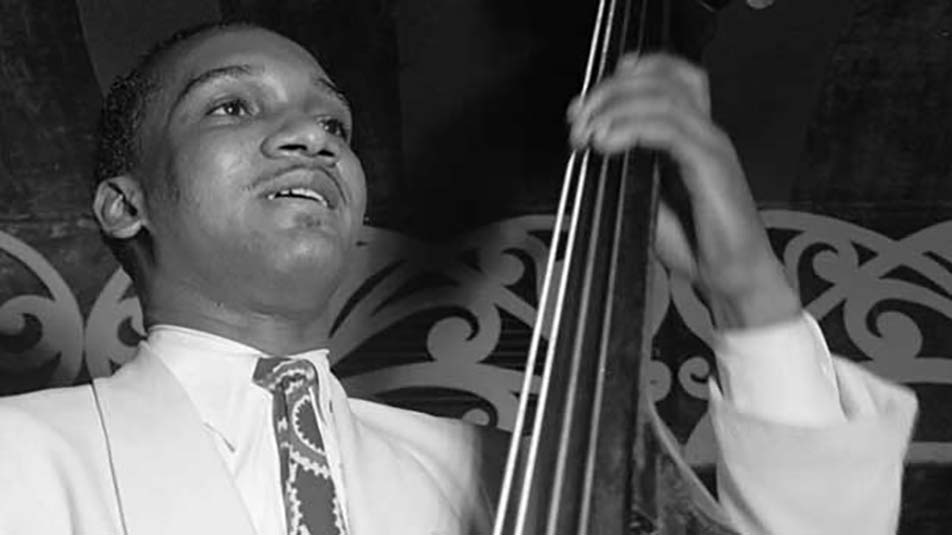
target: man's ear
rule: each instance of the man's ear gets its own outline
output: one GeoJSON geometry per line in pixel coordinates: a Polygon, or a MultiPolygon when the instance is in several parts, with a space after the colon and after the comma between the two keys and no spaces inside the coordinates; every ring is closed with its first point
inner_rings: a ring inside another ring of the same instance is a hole
{"type": "Polygon", "coordinates": [[[97,188],[93,202],[93,211],[103,231],[107,236],[118,239],[129,239],[136,235],[145,224],[146,218],[145,204],[142,188],[138,181],[126,174],[101,181],[97,188]]]}

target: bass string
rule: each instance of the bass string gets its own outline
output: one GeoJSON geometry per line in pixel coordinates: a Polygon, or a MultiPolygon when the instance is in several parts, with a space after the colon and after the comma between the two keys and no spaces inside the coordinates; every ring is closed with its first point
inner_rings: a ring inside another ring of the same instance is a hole
{"type": "MultiPolygon", "coordinates": [[[[553,372],[556,364],[554,356],[557,338],[561,324],[567,287],[576,240],[581,204],[580,199],[585,190],[586,173],[580,173],[575,180],[575,195],[566,242],[565,260],[562,264],[555,306],[548,336],[549,343],[546,351],[545,364],[530,442],[519,499],[514,535],[523,535],[531,496],[543,426],[543,418],[551,389],[553,372]]],[[[581,168],[587,168],[590,155],[587,150],[582,157],[581,168]]]]}
{"type": "MultiPolygon", "coordinates": [[[[590,496],[593,491],[597,454],[598,437],[599,433],[602,401],[604,394],[605,378],[604,373],[598,373],[593,390],[591,412],[582,480],[582,496],[590,496]]],[[[614,295],[617,278],[617,267],[621,245],[624,213],[629,160],[628,153],[622,158],[620,174],[622,178],[617,185],[609,264],[610,268],[606,288],[606,295],[614,295]]],[[[599,341],[597,370],[605,370],[607,366],[610,332],[612,327],[614,306],[609,299],[603,303],[601,331],[599,341]]],[[[580,507],[578,526],[579,533],[585,533],[591,519],[591,500],[583,500],[580,507]]],[[[639,41],[635,53],[640,55],[642,51],[645,28],[647,2],[643,2],[638,33],[639,41]]],[[[622,37],[619,43],[619,57],[624,51],[628,25],[630,21],[630,9],[626,9],[621,31],[622,37]]]]}
{"type": "MultiPolygon", "coordinates": [[[[504,476],[495,517],[493,535],[502,535],[507,517],[521,446],[532,382],[537,364],[542,327],[545,323],[544,316],[547,312],[555,265],[565,222],[566,205],[572,183],[570,171],[574,166],[577,156],[574,152],[570,157],[565,176],[558,210],[541,291],[536,323],[531,340],[520,395],[520,400],[509,448],[504,476]]],[[[547,383],[543,378],[543,389],[547,383]]]]}
{"type": "Polygon", "coordinates": [[[579,385],[579,375],[583,357],[584,331],[588,318],[584,313],[589,307],[592,297],[592,286],[596,264],[596,256],[600,239],[602,211],[604,198],[607,166],[603,160],[597,182],[595,204],[591,215],[592,224],[586,237],[587,247],[582,275],[581,292],[576,317],[575,336],[572,341],[571,358],[569,362],[568,381],[563,397],[564,403],[559,424],[559,439],[548,515],[547,534],[553,534],[557,526],[557,521],[562,504],[560,498],[564,483],[568,458],[569,443],[572,439],[573,425],[579,385]]]}
{"type": "MultiPolygon", "coordinates": [[[[572,153],[566,175],[563,180],[563,188],[544,275],[536,321],[531,340],[520,395],[520,400],[509,448],[504,476],[495,517],[493,535],[502,535],[508,513],[521,447],[533,377],[537,365],[542,327],[545,323],[545,316],[549,307],[550,289],[553,283],[555,265],[563,231],[567,201],[572,183],[569,171],[574,165],[577,155],[572,153]]],[[[540,388],[544,396],[547,390],[551,373],[547,364],[542,378],[540,388]]]]}
{"type": "MultiPolygon", "coordinates": [[[[501,535],[506,525],[518,460],[527,417],[529,396],[538,359],[542,330],[550,316],[545,367],[540,383],[540,393],[524,471],[513,535],[524,535],[542,435],[542,423],[552,386],[555,349],[561,327],[569,274],[574,267],[575,247],[581,222],[579,216],[592,158],[589,149],[581,153],[573,150],[566,166],[561,195],[541,291],[537,324],[533,331],[513,434],[493,533],[501,535]],[[555,274],[558,251],[564,246],[566,250],[558,279],[555,274]],[[551,287],[559,282],[555,305],[550,312],[551,287]],[[570,198],[572,215],[567,218],[570,198]]],[[[615,24],[616,0],[600,0],[588,58],[581,96],[586,95],[595,80],[600,80],[604,75],[610,55],[609,49],[615,24]],[[596,44],[602,36],[600,51],[596,44]],[[610,5],[605,15],[607,1],[610,5]]],[[[582,497],[588,497],[593,491],[601,402],[604,391],[604,376],[596,374],[582,483],[582,497]]],[[[546,533],[553,533],[560,506],[558,490],[564,481],[569,424],[574,412],[570,394],[563,414],[554,484],[556,488],[549,506],[549,527],[546,533]]],[[[623,179],[617,183],[614,218],[610,223],[612,237],[606,295],[613,295],[616,282],[616,268],[621,239],[622,223],[627,181],[623,179]]],[[[603,369],[608,355],[608,345],[613,309],[609,300],[604,300],[602,314],[602,330],[597,353],[598,369],[603,369]]],[[[637,56],[643,55],[647,45],[648,1],[642,1],[638,21],[637,43],[633,51],[637,56]]],[[[595,209],[595,221],[600,221],[608,160],[603,158],[598,180],[595,209]]],[[[594,258],[591,248],[588,252],[580,310],[585,310],[590,299],[591,268],[594,258]]],[[[629,0],[621,0],[627,2],[616,59],[623,54],[631,15],[629,0]]],[[[591,512],[589,500],[583,499],[580,505],[578,528],[584,534],[591,512]]],[[[571,360],[570,391],[574,392],[575,371],[582,356],[578,339],[571,360]]],[[[621,159],[622,177],[627,177],[631,154],[627,153],[621,159]]],[[[649,179],[656,180],[658,169],[654,168],[649,179]]],[[[657,201],[652,199],[652,215],[657,201]]],[[[579,314],[579,328],[584,318],[579,314]]],[[[653,227],[653,215],[648,225],[653,227]]],[[[596,235],[600,228],[596,223],[596,235]]]]}
{"type": "MultiPolygon", "coordinates": [[[[565,393],[556,468],[550,500],[546,532],[554,535],[562,503],[560,497],[565,478],[568,448],[574,415],[578,371],[583,356],[582,337],[575,338],[568,376],[569,384],[565,393]]],[[[577,238],[577,230],[581,223],[578,210],[584,193],[590,158],[586,150],[579,172],[573,214],[570,225],[566,258],[561,275],[559,293],[554,314],[556,318],[550,325],[549,341],[556,341],[561,330],[562,311],[565,304],[564,293],[575,256],[573,251],[577,238]]],[[[596,382],[589,412],[592,416],[589,427],[578,529],[585,531],[590,511],[588,496],[592,490],[599,418],[604,381],[600,374],[595,375],[596,382]]],[[[593,218],[595,222],[592,235],[587,236],[589,247],[586,258],[581,300],[578,306],[580,311],[587,310],[591,297],[591,285],[595,262],[596,246],[600,240],[601,221],[608,167],[607,159],[603,159],[599,176],[593,218]]],[[[606,295],[612,295],[614,290],[625,194],[625,180],[619,180],[612,226],[609,270],[606,295]]],[[[536,465],[542,418],[537,416],[521,498],[515,533],[519,535],[523,532],[536,465]]],[[[593,34],[593,45],[597,34],[603,35],[597,78],[601,80],[606,69],[615,26],[616,0],[612,0],[606,22],[593,34]]],[[[602,313],[603,320],[598,352],[598,369],[603,369],[608,353],[607,342],[612,319],[612,305],[606,299],[602,313]]],[[[642,4],[636,53],[640,54],[644,46],[647,2],[642,4]]],[[[555,344],[551,344],[547,352],[546,373],[543,378],[543,388],[547,389],[551,384],[551,365],[554,361],[555,344]]],[[[618,45],[618,58],[624,51],[630,13],[627,8],[618,45]]],[[[586,93],[591,82],[593,60],[591,53],[582,94],[586,93]]],[[[586,319],[585,314],[578,314],[575,333],[581,333],[586,319]]],[[[536,413],[544,416],[547,402],[544,394],[536,413]]],[[[622,177],[627,176],[628,155],[622,159],[622,177]]],[[[600,9],[605,9],[602,1],[600,9]]],[[[573,168],[571,158],[569,168],[573,168]]]]}
{"type": "MultiPolygon", "coordinates": [[[[627,191],[630,161],[634,154],[628,152],[621,159],[621,166],[615,199],[615,207],[612,221],[613,227],[610,250],[609,270],[606,287],[606,295],[614,295],[617,281],[617,268],[622,245],[623,221],[627,191]]],[[[588,431],[588,441],[582,478],[582,496],[589,496],[593,491],[602,402],[605,385],[605,377],[603,373],[596,374],[591,404],[591,418],[588,431]]],[[[606,370],[609,351],[610,333],[612,328],[614,307],[610,300],[606,300],[603,304],[601,330],[599,342],[597,370],[606,370]]],[[[639,56],[643,55],[646,42],[648,2],[642,2],[638,20],[639,24],[637,35],[638,42],[632,52],[639,56]]],[[[654,165],[649,178],[653,183],[651,190],[652,197],[649,221],[649,240],[654,231],[654,225],[657,201],[658,168],[654,165]]],[[[578,534],[585,534],[591,519],[591,500],[582,500],[578,516],[578,534]]],[[[626,40],[632,10],[626,9],[621,32],[622,36],[619,43],[619,58],[626,50],[626,40]]]]}
{"type": "MultiPolygon", "coordinates": [[[[595,276],[597,256],[601,242],[602,222],[609,168],[607,158],[601,158],[593,208],[590,216],[591,232],[584,237],[587,243],[582,275],[581,290],[576,321],[569,365],[568,382],[564,396],[564,403],[559,424],[559,441],[546,527],[548,535],[554,535],[561,509],[566,504],[560,499],[565,482],[570,442],[573,438],[579,383],[579,374],[584,356],[585,325],[589,320],[586,314],[592,300],[593,280],[595,276]]],[[[608,67],[609,53],[614,38],[615,18],[617,11],[617,0],[611,0],[603,27],[596,80],[602,80],[608,67]]],[[[579,172],[584,177],[588,177],[590,158],[585,158],[579,172]]],[[[577,206],[581,204],[585,181],[582,177],[576,199],[577,206]]],[[[550,333],[550,340],[555,340],[561,329],[555,326],[550,333]]],[[[597,418],[598,404],[589,407],[589,412],[597,418]]],[[[571,267],[563,269],[563,281],[568,280],[568,273],[571,267]]],[[[587,491],[581,495],[581,504],[587,504],[587,491]]],[[[573,225],[578,226],[582,222],[577,218],[573,218],[573,225]]],[[[614,264],[610,264],[610,277],[614,275],[614,264]]],[[[554,361],[554,345],[548,357],[554,361]]],[[[596,382],[602,374],[596,373],[596,382]]],[[[588,445],[594,445],[590,437],[588,445]]],[[[579,523],[580,529],[586,524],[579,523]]],[[[574,259],[574,254],[567,259],[574,259]]]]}
{"type": "MultiPolygon", "coordinates": [[[[517,413],[507,458],[506,466],[494,523],[493,535],[501,535],[507,518],[518,459],[520,452],[532,382],[537,363],[542,330],[545,323],[544,315],[548,312],[558,249],[560,249],[568,202],[572,190],[573,172],[579,154],[573,150],[566,166],[560,198],[542,286],[541,286],[536,325],[531,338],[517,413]]],[[[597,38],[599,30],[603,24],[606,0],[600,0],[596,16],[595,29],[592,37],[583,85],[582,94],[586,93],[590,87],[595,59],[597,38]]],[[[543,377],[543,390],[547,389],[548,381],[543,377]]]]}
{"type": "MultiPolygon", "coordinates": [[[[579,156],[577,152],[572,153],[567,164],[546,272],[542,289],[537,326],[533,333],[517,418],[510,447],[494,532],[501,535],[506,520],[525,421],[532,374],[537,362],[542,329],[555,276],[556,254],[562,245],[561,240],[565,233],[567,207],[572,185],[576,184],[571,218],[568,223],[568,233],[565,257],[567,261],[563,263],[556,300],[548,339],[553,342],[557,339],[565,301],[566,287],[579,225],[579,210],[587,176],[590,158],[589,151],[582,153],[580,169],[575,171],[579,156]]],[[[520,494],[514,534],[521,535],[524,531],[538,456],[542,418],[537,416],[543,413],[548,400],[552,379],[554,343],[550,343],[540,388],[540,394],[536,418],[531,436],[522,488],[520,494]]],[[[599,51],[598,40],[599,35],[603,36],[597,77],[602,77],[606,67],[607,45],[611,40],[611,31],[616,0],[612,0],[606,24],[606,0],[600,0],[590,48],[582,94],[586,94],[591,86],[599,51]]]]}

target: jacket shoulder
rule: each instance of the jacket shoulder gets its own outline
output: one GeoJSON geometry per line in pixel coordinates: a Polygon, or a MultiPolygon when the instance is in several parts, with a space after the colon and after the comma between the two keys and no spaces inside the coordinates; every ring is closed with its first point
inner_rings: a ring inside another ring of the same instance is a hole
{"type": "Polygon", "coordinates": [[[5,459],[15,458],[20,460],[31,458],[39,461],[53,459],[62,464],[72,461],[86,463],[91,469],[104,466],[106,445],[93,391],[89,385],[44,390],[25,394],[0,398],[0,456],[5,459]]]}
{"type": "Polygon", "coordinates": [[[116,508],[111,486],[107,447],[91,387],[89,385],[45,390],[27,394],[0,398],[0,497],[0,533],[114,533],[116,508]]]}
{"type": "Polygon", "coordinates": [[[50,432],[70,435],[79,430],[86,432],[90,427],[99,429],[95,398],[91,386],[87,385],[47,389],[13,396],[0,397],[0,436],[9,432],[50,432]]]}

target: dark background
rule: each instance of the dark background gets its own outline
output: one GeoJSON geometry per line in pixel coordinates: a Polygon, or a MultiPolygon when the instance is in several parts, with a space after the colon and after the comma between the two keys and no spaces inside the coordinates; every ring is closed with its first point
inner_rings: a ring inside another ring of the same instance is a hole
{"type": "MultiPolygon", "coordinates": [[[[493,0],[0,0],[0,227],[41,252],[68,282],[85,313],[116,265],[101,243],[88,210],[88,185],[95,124],[103,88],[151,42],[187,24],[240,14],[283,30],[315,51],[356,104],[358,145],[371,180],[372,223],[437,241],[483,224],[519,214],[553,212],[565,147],[564,107],[576,90],[593,6],[588,1],[493,0]]],[[[759,12],[736,0],[718,15],[716,32],[703,58],[710,72],[715,116],[735,140],[759,204],[833,215],[895,238],[950,218],[952,195],[952,6],[948,0],[782,0],[759,12]]],[[[952,472],[944,465],[917,465],[907,469],[903,534],[947,533],[952,527],[952,472]]],[[[35,280],[15,262],[0,261],[0,299],[40,290],[35,280]]],[[[933,395],[930,424],[946,429],[952,395],[933,395]]],[[[41,369],[32,376],[18,378],[20,387],[5,385],[7,392],[43,386],[41,369]]],[[[0,343],[17,343],[0,335],[0,343]]]]}

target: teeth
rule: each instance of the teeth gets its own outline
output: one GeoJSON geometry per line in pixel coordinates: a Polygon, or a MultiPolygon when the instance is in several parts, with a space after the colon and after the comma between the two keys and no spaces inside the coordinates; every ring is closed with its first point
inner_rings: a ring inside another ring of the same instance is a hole
{"type": "Polygon", "coordinates": [[[274,199],[280,197],[298,197],[311,199],[317,202],[327,209],[329,204],[326,198],[318,192],[308,188],[290,188],[274,193],[269,196],[270,199],[274,199]]]}

